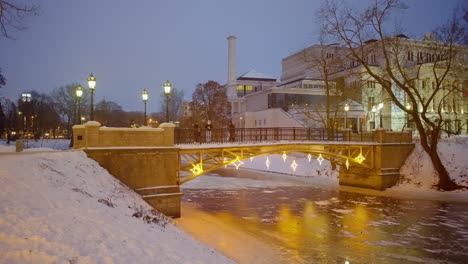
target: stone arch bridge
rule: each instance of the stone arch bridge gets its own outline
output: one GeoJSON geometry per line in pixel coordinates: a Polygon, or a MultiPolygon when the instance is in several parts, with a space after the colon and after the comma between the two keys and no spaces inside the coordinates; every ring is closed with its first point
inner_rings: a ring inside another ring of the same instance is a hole
{"type": "MultiPolygon", "coordinates": [[[[414,147],[411,131],[395,132],[380,130],[364,133],[355,133],[344,131],[339,141],[329,141],[324,139],[296,137],[300,131],[294,130],[294,139],[262,142],[225,143],[221,144],[174,144],[174,124],[162,123],[159,128],[113,128],[101,127],[98,122],[90,121],[83,125],[73,126],[74,148],[84,150],[89,157],[95,160],[113,175],[142,196],[149,204],[169,216],[180,217],[180,185],[203,174],[231,164],[238,168],[243,160],[262,155],[277,153],[287,156],[294,152],[300,152],[318,160],[328,160],[339,165],[339,184],[381,190],[392,186],[398,181],[400,168],[414,147]]],[[[304,135],[313,135],[308,130],[304,135]]]]}

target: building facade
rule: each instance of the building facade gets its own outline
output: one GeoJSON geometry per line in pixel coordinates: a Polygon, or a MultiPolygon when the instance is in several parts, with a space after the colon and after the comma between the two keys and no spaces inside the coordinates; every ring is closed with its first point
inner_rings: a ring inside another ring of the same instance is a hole
{"type": "Polygon", "coordinates": [[[411,107],[409,100],[401,89],[401,84],[410,88],[419,99],[418,112],[426,110],[434,118],[443,118],[446,130],[450,133],[467,133],[468,125],[467,116],[468,106],[467,102],[468,76],[468,49],[466,45],[456,45],[457,52],[451,65],[452,69],[448,71],[444,67],[448,58],[444,57],[444,44],[436,42],[430,33],[421,40],[411,39],[403,35],[391,37],[387,53],[393,56],[390,60],[385,58],[377,40],[369,40],[361,47],[362,61],[358,61],[350,54],[350,50],[336,44],[326,45],[314,45],[282,59],[282,72],[280,81],[261,73],[251,71],[237,78],[235,74],[235,36],[228,37],[229,44],[228,73],[228,98],[232,106],[232,116],[236,127],[276,127],[349,128],[365,131],[381,128],[399,131],[407,127],[414,128],[411,117],[393,102],[382,86],[382,79],[389,80],[387,70],[388,65],[400,83],[388,81],[394,94],[402,106],[411,107]],[[374,77],[381,77],[380,82],[374,77]]]}

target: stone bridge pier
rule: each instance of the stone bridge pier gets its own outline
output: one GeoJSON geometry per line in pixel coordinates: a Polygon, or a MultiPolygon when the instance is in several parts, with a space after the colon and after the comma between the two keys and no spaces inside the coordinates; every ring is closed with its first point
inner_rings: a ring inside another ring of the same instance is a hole
{"type": "MultiPolygon", "coordinates": [[[[341,166],[339,172],[339,185],[351,186],[374,189],[381,190],[394,186],[398,181],[400,177],[400,169],[403,164],[414,148],[414,144],[412,140],[412,132],[408,128],[405,133],[389,131],[382,129],[376,129],[374,136],[375,143],[372,144],[373,160],[371,165],[367,167],[350,165],[349,168],[341,166]]],[[[347,136],[347,140],[353,141],[353,135],[349,130],[347,136]]]]}
{"type": "Polygon", "coordinates": [[[175,217],[180,217],[180,202],[182,195],[179,188],[178,176],[178,148],[174,147],[174,124],[164,123],[157,128],[144,127],[140,128],[113,128],[101,127],[97,121],[90,121],[82,125],[73,126],[74,149],[83,149],[89,157],[95,160],[111,174],[132,189],[141,195],[146,202],[165,215],[175,217]]]}

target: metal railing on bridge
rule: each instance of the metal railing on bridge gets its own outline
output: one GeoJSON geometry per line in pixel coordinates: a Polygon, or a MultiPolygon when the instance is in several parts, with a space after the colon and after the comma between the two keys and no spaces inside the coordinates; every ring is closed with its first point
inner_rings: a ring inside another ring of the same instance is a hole
{"type": "Polygon", "coordinates": [[[342,130],[333,130],[306,128],[282,127],[275,127],[273,128],[239,128],[235,129],[234,134],[227,128],[213,129],[211,131],[211,139],[210,141],[207,129],[190,129],[176,128],[174,138],[176,144],[205,143],[224,143],[235,142],[239,143],[260,142],[285,141],[363,141],[368,142],[375,141],[374,132],[364,132],[354,133],[350,131],[342,130]],[[349,136],[345,135],[349,132],[349,136]]]}

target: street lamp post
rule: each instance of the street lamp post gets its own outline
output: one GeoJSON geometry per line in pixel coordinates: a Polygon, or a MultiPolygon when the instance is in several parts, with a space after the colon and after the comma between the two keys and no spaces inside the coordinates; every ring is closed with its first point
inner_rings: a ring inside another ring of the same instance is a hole
{"type": "Polygon", "coordinates": [[[377,128],[376,127],[376,117],[375,119],[376,111],[376,107],[374,106],[372,106],[373,120],[373,129],[377,128]]]}
{"type": "Polygon", "coordinates": [[[88,84],[88,86],[91,92],[91,96],[90,111],[90,120],[93,121],[94,119],[94,91],[96,84],[96,80],[92,73],[91,73],[88,79],[87,78],[88,84]]]}
{"type": "MultiPolygon", "coordinates": [[[[23,115],[24,121],[24,127],[23,132],[26,137],[27,132],[29,132],[29,127],[27,125],[27,118],[28,110],[27,112],[25,108],[24,111],[23,115]]],[[[31,94],[29,93],[22,93],[22,101],[24,104],[29,103],[31,102],[32,98],[31,94]]]]}
{"type": "Polygon", "coordinates": [[[147,107],[148,93],[145,88],[144,90],[141,95],[142,95],[142,99],[144,103],[144,125],[147,126],[147,107]]]}
{"type": "Polygon", "coordinates": [[[344,121],[345,129],[349,128],[347,126],[347,114],[349,110],[349,104],[347,104],[344,106],[345,116],[345,123],[344,121]]]}
{"type": "Polygon", "coordinates": [[[165,85],[164,83],[164,91],[166,102],[166,121],[168,124],[169,120],[169,115],[168,100],[169,94],[170,96],[172,86],[170,82],[169,81],[166,81],[165,85]]]}
{"type": "MultiPolygon", "coordinates": [[[[406,125],[406,128],[409,128],[409,115],[406,111],[406,123],[405,121],[406,125]]],[[[406,109],[409,111],[411,109],[411,105],[410,104],[406,104],[406,109]]]]}
{"type": "Polygon", "coordinates": [[[77,124],[81,124],[81,98],[83,94],[83,90],[81,86],[79,84],[75,89],[75,94],[78,102],[77,115],[77,120],[79,123],[77,124]]]}
{"type": "Polygon", "coordinates": [[[382,128],[383,128],[382,119],[382,111],[384,104],[385,103],[381,102],[378,104],[379,114],[379,120],[380,118],[379,123],[380,121],[379,127],[382,128]]]}

